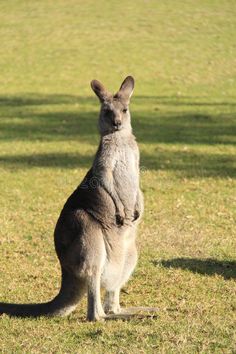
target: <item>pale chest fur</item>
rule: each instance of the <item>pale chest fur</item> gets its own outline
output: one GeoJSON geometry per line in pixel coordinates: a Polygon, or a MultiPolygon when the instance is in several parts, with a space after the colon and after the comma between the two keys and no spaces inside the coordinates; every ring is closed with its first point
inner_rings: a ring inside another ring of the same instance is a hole
{"type": "Polygon", "coordinates": [[[115,160],[116,160],[114,168],[113,175],[117,183],[118,182],[122,182],[122,184],[128,183],[134,188],[138,188],[139,180],[138,162],[136,161],[138,160],[137,151],[134,151],[134,149],[128,146],[126,146],[121,149],[118,148],[116,152],[116,156],[115,160]]]}
{"type": "Polygon", "coordinates": [[[116,194],[126,211],[133,215],[135,205],[139,189],[139,152],[135,137],[131,134],[121,134],[121,132],[116,132],[118,133],[111,134],[102,138],[99,148],[97,152],[93,167],[93,173],[101,180],[104,187],[113,199],[116,194]]]}
{"type": "Polygon", "coordinates": [[[114,183],[117,190],[126,207],[132,209],[135,203],[139,187],[139,153],[137,145],[135,141],[123,141],[123,145],[118,145],[115,152],[115,163],[113,173],[114,183]]]}

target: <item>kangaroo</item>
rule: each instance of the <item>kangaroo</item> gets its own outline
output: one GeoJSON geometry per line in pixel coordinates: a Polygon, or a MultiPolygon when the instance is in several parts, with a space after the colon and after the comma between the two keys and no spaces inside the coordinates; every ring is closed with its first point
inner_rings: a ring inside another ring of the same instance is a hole
{"type": "MultiPolygon", "coordinates": [[[[63,208],[56,225],[54,234],[55,248],[60,263],[62,278],[59,294],[52,300],[46,303],[36,304],[20,304],[0,303],[0,313],[5,313],[11,316],[30,317],[59,315],[64,316],[72,312],[76,307],[82,296],[87,292],[87,320],[92,321],[108,318],[113,314],[129,313],[126,309],[122,312],[119,302],[120,289],[128,280],[135,267],[137,260],[137,252],[135,240],[137,226],[143,212],[143,197],[139,185],[139,151],[135,138],[132,133],[129,103],[134,87],[134,79],[129,75],[123,82],[118,92],[114,95],[108,92],[102,84],[96,80],[91,81],[91,87],[100,100],[101,106],[99,118],[100,143],[91,168],[81,183],[68,199],[63,208]],[[106,291],[103,306],[101,300],[100,289],[104,287],[106,291]]],[[[130,314],[134,312],[131,307],[130,314]]]]}

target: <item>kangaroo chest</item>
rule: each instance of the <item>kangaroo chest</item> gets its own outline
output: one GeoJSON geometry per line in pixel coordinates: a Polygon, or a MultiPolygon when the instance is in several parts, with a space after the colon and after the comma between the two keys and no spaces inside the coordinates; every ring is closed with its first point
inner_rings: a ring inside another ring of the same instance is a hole
{"type": "Polygon", "coordinates": [[[117,191],[122,198],[127,200],[128,204],[134,204],[136,199],[137,193],[139,186],[139,181],[138,158],[138,151],[134,147],[127,144],[123,147],[121,149],[117,149],[116,156],[116,161],[114,170],[113,175],[117,191]]]}

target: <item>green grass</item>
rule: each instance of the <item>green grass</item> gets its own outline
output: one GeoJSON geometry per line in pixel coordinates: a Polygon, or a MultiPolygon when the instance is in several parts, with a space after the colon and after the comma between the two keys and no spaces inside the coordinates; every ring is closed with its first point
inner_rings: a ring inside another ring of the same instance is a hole
{"type": "Polygon", "coordinates": [[[236,230],[235,226],[236,128],[236,6],[234,1],[129,1],[23,1],[0,2],[0,72],[0,203],[1,213],[0,244],[0,301],[33,302],[49,300],[57,293],[60,281],[59,265],[55,255],[52,236],[55,223],[65,200],[79,183],[91,164],[98,141],[97,124],[98,102],[91,91],[89,83],[94,78],[101,80],[111,90],[116,91],[126,75],[131,74],[136,78],[136,86],[131,106],[133,125],[141,151],[141,181],[145,199],[145,215],[139,231],[138,242],[140,256],[137,268],[121,298],[122,306],[158,306],[160,310],[158,319],[132,320],[127,322],[85,323],[86,300],[69,318],[13,319],[4,315],[0,319],[0,352],[5,353],[232,353],[236,351],[236,284],[236,230]]]}

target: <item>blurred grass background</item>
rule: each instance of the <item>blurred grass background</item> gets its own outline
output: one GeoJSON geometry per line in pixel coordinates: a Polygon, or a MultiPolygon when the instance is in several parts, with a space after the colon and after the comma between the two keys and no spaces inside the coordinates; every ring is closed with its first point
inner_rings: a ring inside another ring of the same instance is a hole
{"type": "Polygon", "coordinates": [[[0,350],[4,353],[152,353],[233,353],[236,349],[235,326],[236,230],[235,226],[236,126],[236,3],[230,0],[182,1],[98,1],[33,1],[13,0],[0,3],[0,184],[1,227],[0,232],[0,301],[25,302],[46,301],[56,294],[60,281],[59,268],[53,245],[53,229],[60,211],[66,199],[79,183],[91,164],[98,144],[97,121],[99,105],[90,88],[90,81],[95,78],[100,80],[114,93],[129,73],[137,79],[131,106],[133,127],[141,150],[141,182],[145,197],[145,216],[140,228],[138,242],[140,257],[138,266],[122,297],[122,306],[138,305],[159,306],[160,314],[158,320],[151,320],[89,324],[84,322],[86,305],[85,300],[68,319],[11,319],[6,316],[1,317],[0,350]]]}

